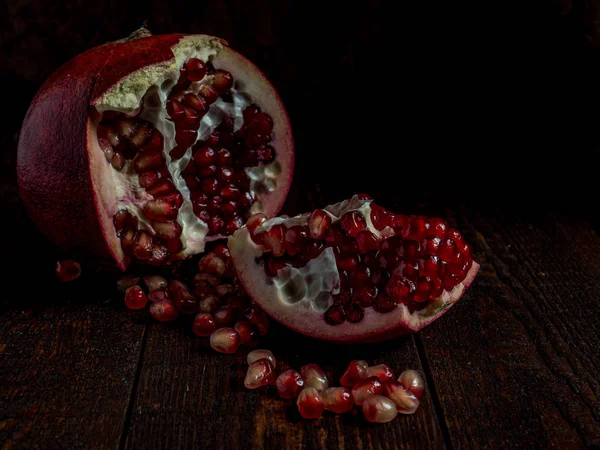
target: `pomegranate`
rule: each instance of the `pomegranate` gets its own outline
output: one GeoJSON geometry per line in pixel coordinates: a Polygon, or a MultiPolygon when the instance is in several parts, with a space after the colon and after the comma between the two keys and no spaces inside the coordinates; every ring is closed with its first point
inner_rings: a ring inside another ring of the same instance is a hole
{"type": "Polygon", "coordinates": [[[286,197],[293,173],[294,151],[290,125],[285,109],[272,85],[250,61],[228,47],[226,41],[206,35],[170,35],[152,36],[144,29],[127,39],[102,45],[77,56],[55,72],[41,88],[33,100],[22,126],[18,152],[18,176],[20,193],[34,222],[53,243],[73,254],[112,260],[122,270],[133,260],[159,265],[202,252],[206,242],[230,234],[242,225],[251,213],[261,212],[269,218],[278,212],[286,197]]]}
{"type": "MultiPolygon", "coordinates": [[[[290,328],[307,335],[325,340],[348,342],[374,342],[419,330],[441,316],[460,298],[476,276],[479,266],[472,258],[471,249],[460,233],[439,219],[394,214],[377,205],[365,195],[357,195],[346,201],[304,215],[269,219],[259,214],[249,218],[247,225],[237,230],[228,240],[232,260],[240,281],[254,301],[270,316],[290,328]]],[[[380,375],[385,381],[394,375],[384,367],[373,368],[367,376],[380,375]]],[[[348,378],[353,380],[359,375],[349,374],[348,378]]]]}

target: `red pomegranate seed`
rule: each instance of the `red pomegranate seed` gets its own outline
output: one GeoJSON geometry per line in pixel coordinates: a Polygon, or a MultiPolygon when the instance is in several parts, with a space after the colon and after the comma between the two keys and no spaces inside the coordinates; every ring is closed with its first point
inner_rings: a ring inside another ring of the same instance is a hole
{"type": "Polygon", "coordinates": [[[325,313],[324,317],[326,322],[331,325],[337,325],[342,324],[346,319],[344,310],[342,306],[336,305],[331,305],[325,313]]]}
{"type": "Polygon", "coordinates": [[[397,304],[384,292],[379,292],[373,303],[373,307],[377,312],[384,313],[390,312],[397,308],[397,304]]]}
{"type": "Polygon", "coordinates": [[[439,276],[441,267],[439,257],[435,256],[428,256],[418,261],[418,273],[424,276],[432,278],[436,278],[439,276]]]}
{"type": "Polygon", "coordinates": [[[135,285],[127,289],[125,293],[125,304],[127,308],[133,310],[137,310],[145,308],[148,302],[148,298],[140,286],[135,285]]]}
{"type": "Polygon", "coordinates": [[[246,223],[246,226],[251,235],[253,235],[258,227],[262,225],[267,219],[265,215],[260,213],[258,213],[249,217],[249,218],[246,223]]]}
{"type": "Polygon", "coordinates": [[[208,224],[210,233],[214,235],[214,234],[218,234],[222,232],[225,226],[225,222],[224,221],[221,217],[217,216],[214,216],[209,219],[208,224]]]}
{"type": "Polygon", "coordinates": [[[360,406],[368,396],[376,394],[378,395],[383,393],[383,384],[378,378],[373,376],[357,382],[352,388],[352,393],[355,404],[360,406]]]}
{"type": "Polygon", "coordinates": [[[222,198],[229,200],[233,199],[237,199],[240,195],[241,194],[240,190],[234,185],[230,184],[221,188],[220,193],[222,198]]]}
{"type": "Polygon", "coordinates": [[[161,199],[165,201],[170,201],[177,207],[175,208],[180,208],[183,203],[183,197],[180,192],[176,191],[165,195],[161,196],[161,199]]]}
{"type": "Polygon", "coordinates": [[[389,366],[385,364],[378,364],[380,365],[370,366],[367,371],[367,377],[371,377],[374,376],[378,378],[383,382],[396,378],[393,372],[389,366]]]}
{"type": "Polygon", "coordinates": [[[225,272],[226,268],[226,264],[224,260],[212,253],[208,253],[200,259],[198,265],[199,271],[207,273],[212,274],[218,277],[222,276],[225,272]]]}
{"type": "Polygon", "coordinates": [[[432,283],[430,278],[426,277],[420,277],[416,282],[416,290],[413,297],[413,301],[419,303],[425,302],[425,301],[429,300],[429,296],[432,288],[432,283]]]}
{"type": "Polygon", "coordinates": [[[210,165],[215,163],[217,159],[217,155],[215,151],[210,147],[206,145],[202,145],[204,146],[199,147],[194,154],[194,160],[199,166],[203,166],[210,165]]]}
{"type": "Polygon", "coordinates": [[[168,251],[171,255],[174,255],[178,253],[182,250],[183,246],[183,245],[180,239],[174,239],[172,240],[168,240],[167,239],[166,244],[168,251]]]}
{"type": "Polygon", "coordinates": [[[202,80],[206,73],[206,64],[201,60],[197,58],[191,58],[186,62],[184,66],[186,74],[188,80],[192,82],[196,82],[202,80]]]}
{"type": "Polygon", "coordinates": [[[161,133],[157,130],[155,129],[152,134],[149,140],[144,144],[143,149],[145,151],[159,150],[163,150],[163,137],[161,133]]]}
{"type": "Polygon", "coordinates": [[[350,287],[354,288],[358,288],[364,285],[370,281],[370,270],[364,263],[359,263],[355,269],[352,273],[350,277],[350,287]]]}
{"type": "Polygon", "coordinates": [[[418,260],[421,256],[421,247],[420,242],[415,241],[411,240],[404,240],[402,249],[403,253],[403,259],[406,261],[414,261],[418,260]]]}
{"type": "Polygon", "coordinates": [[[342,228],[347,235],[354,237],[361,231],[366,230],[366,221],[363,215],[358,211],[348,211],[340,218],[339,222],[342,228]]]}
{"type": "Polygon", "coordinates": [[[210,336],[216,328],[216,324],[214,319],[210,313],[200,313],[196,315],[194,320],[192,330],[195,335],[201,337],[210,336]]]}
{"type": "Polygon", "coordinates": [[[238,349],[240,345],[240,335],[232,328],[226,327],[215,330],[210,336],[210,344],[213,349],[221,353],[230,354],[235,353],[238,349]]]}
{"type": "Polygon", "coordinates": [[[170,254],[167,247],[161,243],[154,241],[152,249],[152,254],[148,260],[148,264],[153,265],[161,265],[166,262],[170,254]]]}
{"type": "Polygon", "coordinates": [[[176,239],[180,237],[182,233],[182,228],[177,221],[167,221],[165,222],[153,222],[152,226],[155,231],[157,236],[164,239],[176,239]]]}
{"type": "Polygon", "coordinates": [[[230,183],[232,180],[234,175],[234,171],[229,167],[224,166],[226,167],[219,167],[217,170],[217,179],[223,183],[230,183]]]}
{"type": "Polygon", "coordinates": [[[137,233],[133,246],[133,253],[135,257],[141,260],[149,259],[152,254],[152,236],[146,230],[142,230],[137,233]]]}
{"type": "Polygon", "coordinates": [[[398,379],[398,381],[405,389],[409,391],[417,398],[421,397],[425,388],[424,381],[419,372],[414,370],[407,370],[402,373],[398,379]]]}
{"type": "Polygon", "coordinates": [[[247,389],[255,389],[260,387],[269,385],[274,383],[276,379],[276,375],[274,367],[268,359],[263,358],[252,363],[249,367],[244,382],[244,384],[247,389]]]}
{"type": "Polygon", "coordinates": [[[135,240],[136,235],[136,231],[132,229],[127,229],[122,235],[120,239],[121,239],[121,244],[123,249],[125,253],[131,256],[133,251],[133,247],[135,240]]]}
{"type": "Polygon", "coordinates": [[[379,247],[379,239],[373,233],[368,230],[364,230],[359,232],[356,236],[356,242],[360,253],[364,254],[372,250],[377,250],[379,247]]]}
{"type": "Polygon", "coordinates": [[[403,276],[397,274],[393,274],[388,283],[386,287],[386,291],[389,296],[394,302],[399,303],[407,303],[412,300],[412,298],[416,289],[415,284],[410,280],[403,276]]]}
{"type": "Polygon", "coordinates": [[[367,378],[368,365],[366,361],[362,360],[352,360],[348,367],[340,379],[340,382],[343,386],[350,387],[354,386],[356,383],[367,378]]]}
{"type": "MultiPolygon", "coordinates": [[[[194,144],[196,140],[197,136],[197,129],[182,128],[176,130],[176,136],[175,138],[178,145],[183,148],[186,149],[194,144]]],[[[185,112],[184,115],[185,117],[185,112]]]]}
{"type": "Polygon", "coordinates": [[[216,195],[219,191],[220,190],[218,181],[214,178],[204,178],[200,183],[200,187],[202,191],[208,195],[216,195]]]}
{"type": "Polygon", "coordinates": [[[238,208],[237,204],[233,201],[227,201],[223,202],[220,209],[225,217],[236,217],[237,215],[237,208],[238,208]]]}
{"type": "Polygon", "coordinates": [[[354,403],[351,391],[348,387],[333,387],[327,389],[322,393],[322,397],[325,409],[335,413],[340,414],[350,411],[354,407],[354,403]]]}
{"type": "Polygon", "coordinates": [[[355,254],[347,253],[343,253],[336,256],[336,260],[337,266],[339,270],[350,271],[354,270],[358,264],[358,258],[355,254]]]}
{"type": "Polygon", "coordinates": [[[174,201],[161,197],[149,201],[144,205],[143,210],[145,215],[149,220],[158,221],[163,221],[177,218],[178,212],[178,207],[174,201]]]}
{"type": "Polygon", "coordinates": [[[388,380],[384,385],[384,395],[390,399],[395,405],[397,412],[404,414],[413,414],[417,409],[419,405],[419,401],[413,393],[405,389],[397,380],[388,380]]]}
{"type": "Polygon", "coordinates": [[[119,278],[116,283],[118,291],[123,292],[125,292],[128,288],[138,284],[140,281],[140,277],[135,276],[131,275],[124,275],[119,278]]]}
{"type": "Polygon", "coordinates": [[[219,95],[219,94],[215,88],[211,86],[205,85],[200,88],[199,93],[209,104],[209,105],[213,103],[218,99],[219,95]]]}
{"type": "Polygon", "coordinates": [[[248,124],[254,116],[255,116],[260,112],[260,108],[253,104],[248,106],[243,110],[243,117],[244,123],[248,124]]]}
{"type": "Polygon", "coordinates": [[[269,135],[273,129],[273,122],[270,116],[264,113],[259,113],[254,116],[252,120],[249,122],[248,127],[250,131],[264,135],[269,135]]]}
{"type": "Polygon", "coordinates": [[[386,270],[380,268],[376,268],[376,269],[372,271],[371,279],[371,283],[380,290],[383,290],[387,284],[389,279],[389,276],[386,270]]]}
{"type": "Polygon", "coordinates": [[[268,333],[269,327],[269,319],[265,312],[260,309],[256,307],[250,307],[245,313],[246,319],[258,327],[260,336],[264,336],[268,333]]]}
{"type": "Polygon", "coordinates": [[[125,164],[125,158],[122,152],[115,151],[112,156],[111,160],[111,164],[113,168],[120,171],[124,166],[125,164]]]}
{"type": "Polygon", "coordinates": [[[165,167],[164,170],[157,170],[149,171],[142,173],[138,175],[138,181],[141,187],[145,189],[155,186],[160,180],[169,176],[168,171],[165,167]]]}
{"type": "Polygon", "coordinates": [[[221,300],[217,297],[212,295],[206,295],[200,300],[199,307],[199,311],[205,313],[213,313],[219,308],[221,300]]]}
{"type": "Polygon", "coordinates": [[[215,70],[212,86],[219,92],[224,92],[228,90],[232,87],[233,83],[233,78],[230,73],[224,70],[215,70]]]}
{"type": "Polygon", "coordinates": [[[308,231],[311,238],[319,240],[324,238],[325,233],[330,227],[332,223],[331,217],[324,211],[319,209],[312,212],[308,219],[307,226],[308,224],[308,231]]]}
{"type": "Polygon", "coordinates": [[[151,304],[149,309],[151,314],[153,318],[161,322],[167,322],[175,320],[177,317],[178,313],[172,303],[168,300],[162,300],[151,304]]]}
{"type": "Polygon", "coordinates": [[[319,391],[323,391],[329,387],[329,382],[327,377],[325,373],[318,365],[314,364],[308,364],[303,366],[300,370],[300,374],[304,382],[305,387],[313,387],[319,391]]]}
{"type": "Polygon", "coordinates": [[[216,165],[212,164],[207,166],[199,167],[198,170],[197,175],[199,179],[205,178],[212,177],[216,175],[218,170],[216,165]]]}
{"type": "Polygon", "coordinates": [[[304,382],[302,378],[298,372],[292,369],[290,369],[280,374],[276,380],[275,384],[281,398],[286,399],[292,399],[297,398],[300,393],[304,387],[304,382]]]}
{"type": "Polygon", "coordinates": [[[157,288],[159,289],[151,290],[148,294],[148,298],[149,302],[154,303],[161,301],[166,300],[170,302],[170,296],[167,289],[165,288],[157,288]]]}
{"type": "Polygon", "coordinates": [[[275,155],[274,150],[271,146],[260,146],[260,147],[256,149],[256,153],[258,161],[261,162],[265,163],[269,163],[273,160],[275,155]]]}
{"type": "Polygon", "coordinates": [[[297,254],[303,250],[306,246],[308,242],[308,231],[306,227],[297,225],[289,228],[285,231],[284,240],[284,244],[285,250],[288,254],[292,256],[297,254]]]}
{"type": "Polygon", "coordinates": [[[396,406],[393,401],[388,398],[381,395],[373,395],[368,397],[367,397],[363,403],[363,413],[366,420],[373,423],[386,423],[391,421],[396,418],[398,412],[397,411],[396,406]]]}
{"type": "Polygon", "coordinates": [[[230,151],[225,148],[221,148],[217,153],[217,164],[221,167],[226,167],[231,166],[232,162],[232,156],[230,151]]]}
{"type": "Polygon", "coordinates": [[[228,305],[224,306],[218,308],[213,314],[213,315],[217,328],[220,328],[232,325],[234,322],[234,310],[228,305]]]}
{"type": "Polygon", "coordinates": [[[296,403],[301,416],[306,419],[316,419],[321,417],[324,409],[324,403],[318,391],[312,387],[305,387],[300,393],[296,403]]]}
{"type": "Polygon", "coordinates": [[[264,349],[257,349],[248,353],[247,358],[247,363],[250,365],[256,361],[264,358],[270,361],[274,368],[276,365],[276,360],[272,352],[268,350],[264,349]]]}
{"type": "Polygon", "coordinates": [[[399,257],[397,253],[396,249],[386,249],[384,250],[380,250],[377,255],[377,260],[379,267],[388,271],[388,272],[392,272],[396,266],[399,260],[399,257]]]}
{"type": "Polygon", "coordinates": [[[193,93],[186,93],[183,102],[189,107],[201,114],[203,114],[207,112],[209,108],[208,102],[204,98],[193,93]]]}
{"type": "Polygon", "coordinates": [[[176,188],[170,180],[159,181],[156,185],[146,189],[147,193],[155,197],[161,197],[169,194],[175,192],[176,188]]]}
{"type": "Polygon", "coordinates": [[[439,251],[441,242],[440,238],[436,236],[430,236],[426,238],[421,242],[422,254],[425,255],[437,255],[439,251]]]}
{"type": "Polygon", "coordinates": [[[189,315],[197,313],[198,309],[198,304],[197,300],[189,291],[186,286],[185,290],[181,290],[173,292],[171,289],[173,296],[173,302],[178,311],[184,314],[188,314],[189,315]]]}
{"type": "Polygon", "coordinates": [[[178,101],[174,99],[169,99],[166,103],[166,109],[169,116],[174,122],[178,122],[185,119],[185,112],[182,104],[178,101]]]}
{"type": "Polygon", "coordinates": [[[136,130],[138,126],[137,122],[130,118],[122,117],[116,121],[116,130],[121,137],[128,139],[132,137],[136,130]]]}
{"type": "Polygon", "coordinates": [[[226,234],[233,234],[235,231],[243,226],[243,220],[239,217],[236,216],[225,222],[225,230],[226,234]]]}
{"type": "Polygon", "coordinates": [[[144,276],[143,279],[144,283],[147,287],[149,291],[153,291],[157,289],[167,288],[167,280],[163,277],[159,275],[150,275],[148,276],[144,276]]]}
{"type": "Polygon", "coordinates": [[[275,256],[281,256],[285,253],[285,249],[283,241],[284,235],[286,229],[284,224],[276,224],[271,227],[266,233],[264,237],[264,245],[268,251],[269,251],[275,256]]]}
{"type": "Polygon", "coordinates": [[[309,242],[303,251],[299,255],[301,260],[305,261],[309,261],[318,257],[322,252],[325,248],[324,244],[319,241],[314,240],[309,242]]]}
{"type": "Polygon", "coordinates": [[[426,236],[426,219],[422,217],[418,216],[410,216],[407,222],[402,229],[402,237],[405,239],[420,241],[426,236]]]}
{"type": "Polygon", "coordinates": [[[130,138],[130,144],[134,149],[138,149],[142,148],[152,135],[153,129],[148,123],[143,123],[136,129],[134,133],[130,138]]]}
{"type": "Polygon", "coordinates": [[[373,200],[373,197],[366,193],[359,193],[358,195],[357,193],[357,198],[360,200],[373,200]]]}
{"type": "Polygon", "coordinates": [[[406,261],[408,262],[401,262],[394,271],[395,274],[400,274],[409,279],[413,281],[417,280],[419,276],[419,264],[416,262],[406,261]]]}
{"type": "Polygon", "coordinates": [[[201,118],[203,114],[188,106],[183,106],[185,114],[185,119],[180,123],[180,127],[184,128],[183,127],[191,129],[197,129],[200,124],[201,118]]]}
{"type": "Polygon", "coordinates": [[[78,278],[81,273],[81,269],[80,264],[73,260],[62,260],[56,262],[55,273],[58,278],[61,282],[69,282],[74,280],[78,278]]]}
{"type": "Polygon", "coordinates": [[[353,323],[361,322],[364,316],[364,312],[361,306],[354,304],[350,304],[352,305],[347,305],[344,309],[346,316],[347,321],[353,323]]]}
{"type": "Polygon", "coordinates": [[[383,230],[387,226],[390,224],[391,217],[387,210],[371,202],[371,208],[370,217],[373,224],[375,228],[379,231],[383,230]]]}
{"type": "Polygon", "coordinates": [[[253,346],[257,345],[259,336],[258,328],[253,324],[249,322],[245,321],[240,321],[235,324],[234,328],[238,333],[240,335],[241,343],[248,346],[253,346]]]}

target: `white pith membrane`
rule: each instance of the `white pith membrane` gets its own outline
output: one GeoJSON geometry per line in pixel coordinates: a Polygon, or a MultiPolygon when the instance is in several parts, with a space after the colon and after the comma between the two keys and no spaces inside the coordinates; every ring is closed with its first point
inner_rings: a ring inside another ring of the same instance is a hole
{"type": "MultiPolygon", "coordinates": [[[[228,244],[238,277],[251,297],[274,319],[297,331],[315,338],[334,341],[372,341],[417,331],[442,315],[461,297],[476,275],[479,265],[474,261],[464,280],[449,291],[444,290],[440,296],[427,302],[424,308],[411,313],[407,305],[400,303],[390,312],[381,313],[370,307],[364,309],[364,317],[360,322],[354,323],[346,321],[338,325],[330,325],[325,321],[324,312],[334,303],[331,294],[339,293],[340,281],[334,255],[331,247],[326,248],[319,256],[300,268],[288,267],[278,270],[277,277],[269,278],[265,273],[261,257],[265,252],[265,248],[253,242],[245,225],[228,238],[228,244]]],[[[383,238],[393,235],[393,231],[389,226],[378,232],[370,218],[371,200],[362,200],[355,196],[348,200],[323,208],[335,222],[346,212],[356,210],[362,212],[367,224],[367,229],[377,236],[383,238]]],[[[283,223],[287,226],[306,225],[310,212],[290,218],[275,218],[268,220],[256,229],[255,233],[268,230],[275,224],[283,223]]]]}
{"type": "MultiPolygon", "coordinates": [[[[280,175],[292,171],[294,157],[284,150],[280,156],[277,148],[290,147],[291,133],[285,112],[276,93],[263,75],[248,61],[222,44],[218,39],[206,36],[187,36],[173,47],[174,61],[145,67],[123,79],[92,104],[100,114],[88,122],[88,147],[92,148],[90,155],[90,166],[100,169],[91,171],[93,184],[99,188],[98,209],[107,212],[106,216],[99,214],[104,229],[108,230],[107,240],[111,243],[112,217],[120,210],[126,210],[139,219],[138,230],[147,230],[154,234],[151,223],[145,218],[142,209],[146,202],[154,198],[139,183],[137,173],[133,168],[133,159],[127,160],[124,167],[119,171],[113,168],[106,160],[99,146],[96,131],[103,112],[120,112],[130,117],[147,121],[162,134],[164,142],[163,154],[174,185],[184,198],[176,219],[182,228],[181,240],[183,248],[177,257],[185,257],[204,251],[205,242],[224,237],[219,235],[208,235],[208,225],[194,214],[189,190],[181,174],[192,157],[192,145],[186,151],[183,157],[173,161],[169,153],[177,145],[175,141],[175,126],[167,114],[166,103],[169,93],[178,80],[181,68],[190,58],[197,58],[217,69],[225,69],[233,75],[234,84],[230,91],[233,102],[229,103],[219,97],[201,119],[196,142],[206,139],[221,123],[224,117],[232,117],[234,122],[234,133],[243,126],[242,112],[249,104],[255,104],[274,119],[269,145],[275,148],[275,160],[266,165],[261,162],[255,167],[243,169],[250,178],[250,192],[254,194],[254,201],[250,211],[273,215],[280,207],[287,193],[287,189],[282,192],[275,192],[279,182],[283,182],[280,175]],[[252,83],[245,84],[237,77],[249,72],[260,75],[252,78],[252,83]]],[[[201,81],[192,83],[186,92],[197,93],[203,85],[212,83],[213,76],[208,74],[201,81]]],[[[120,243],[109,245],[117,260],[125,258],[120,243]]]]}

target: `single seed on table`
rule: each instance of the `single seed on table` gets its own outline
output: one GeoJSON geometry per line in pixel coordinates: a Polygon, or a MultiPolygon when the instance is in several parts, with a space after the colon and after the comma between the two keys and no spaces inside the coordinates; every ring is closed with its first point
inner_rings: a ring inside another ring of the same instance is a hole
{"type": "Polygon", "coordinates": [[[207,295],[200,300],[199,307],[200,312],[207,313],[213,313],[219,308],[220,304],[220,300],[218,297],[211,295],[207,295]]]}
{"type": "Polygon", "coordinates": [[[162,300],[151,304],[149,309],[151,314],[153,318],[159,321],[164,322],[172,321],[176,319],[178,315],[178,313],[176,309],[170,301],[166,300],[162,300]]]}
{"type": "Polygon", "coordinates": [[[325,409],[338,414],[344,413],[350,411],[354,406],[354,402],[350,388],[344,387],[332,387],[327,389],[322,393],[322,397],[325,409]]]}
{"type": "Polygon", "coordinates": [[[163,277],[159,275],[150,275],[145,277],[144,275],[143,280],[149,291],[153,291],[159,289],[167,287],[167,280],[163,277]]]}
{"type": "Polygon", "coordinates": [[[257,307],[250,307],[245,313],[246,319],[250,322],[257,326],[260,336],[265,336],[268,332],[270,326],[269,323],[269,318],[266,313],[257,307]]]}
{"type": "Polygon", "coordinates": [[[213,349],[219,352],[228,354],[232,354],[236,352],[240,345],[240,335],[232,328],[226,327],[215,330],[210,336],[210,344],[213,349]]]}
{"type": "Polygon", "coordinates": [[[195,318],[192,329],[194,334],[201,337],[210,336],[216,328],[215,320],[213,318],[210,313],[198,313],[195,318]]]}
{"type": "Polygon", "coordinates": [[[396,418],[398,412],[393,401],[388,398],[381,395],[371,395],[365,399],[362,405],[364,417],[368,422],[379,423],[386,423],[391,421],[396,418]]]}
{"type": "Polygon", "coordinates": [[[314,387],[305,387],[300,393],[296,403],[301,416],[306,419],[316,419],[321,417],[324,409],[324,404],[320,394],[314,387]]]}
{"type": "Polygon", "coordinates": [[[128,288],[125,293],[125,304],[127,308],[133,310],[137,310],[145,308],[147,304],[148,300],[146,295],[139,285],[135,285],[128,288]]]}
{"type": "Polygon", "coordinates": [[[233,324],[234,320],[234,311],[228,304],[227,306],[223,306],[219,308],[213,313],[213,317],[215,321],[217,328],[225,327],[233,324]]]}
{"type": "Polygon", "coordinates": [[[373,376],[359,381],[352,387],[352,393],[355,404],[360,406],[367,397],[374,394],[382,394],[384,389],[382,382],[378,378],[373,376]]]}
{"type": "Polygon", "coordinates": [[[378,364],[380,365],[370,366],[367,371],[367,377],[371,377],[374,376],[378,378],[383,382],[395,378],[394,374],[390,367],[385,364],[378,364]]]}
{"type": "Polygon", "coordinates": [[[403,414],[413,414],[417,409],[419,405],[419,400],[413,393],[405,389],[397,380],[389,380],[383,384],[383,394],[392,400],[396,407],[397,411],[403,414]]]}
{"type": "Polygon", "coordinates": [[[248,353],[247,358],[247,362],[249,365],[256,361],[264,358],[269,360],[274,367],[276,367],[276,360],[273,354],[270,350],[262,349],[257,349],[248,353]]]}
{"type": "Polygon", "coordinates": [[[421,375],[418,371],[410,369],[403,372],[398,379],[398,381],[404,388],[412,393],[416,398],[420,398],[422,396],[425,386],[424,381],[421,375]]]}
{"type": "Polygon", "coordinates": [[[259,336],[258,328],[253,324],[249,322],[245,321],[240,321],[235,324],[234,328],[240,336],[241,343],[247,346],[253,346],[257,345],[259,336]]]}
{"type": "Polygon", "coordinates": [[[319,366],[315,364],[305,364],[300,370],[300,374],[304,382],[305,387],[312,387],[320,391],[326,390],[329,386],[329,382],[327,376],[323,370],[319,366]]]}
{"type": "Polygon", "coordinates": [[[367,362],[363,360],[355,360],[350,363],[348,367],[340,379],[340,382],[343,386],[350,387],[354,386],[357,382],[367,378],[368,366],[367,362]]]}
{"type": "Polygon", "coordinates": [[[250,364],[244,381],[244,384],[247,389],[254,389],[275,383],[276,378],[275,370],[271,362],[267,358],[262,358],[250,364]]]}
{"type": "Polygon", "coordinates": [[[166,300],[170,301],[170,296],[168,290],[165,288],[159,288],[154,290],[153,290],[148,293],[148,300],[153,303],[164,300],[166,300]]]}
{"type": "Polygon", "coordinates": [[[280,374],[276,381],[276,387],[278,391],[281,398],[286,399],[290,399],[297,398],[300,393],[304,387],[304,382],[300,374],[296,370],[290,369],[280,374]]]}

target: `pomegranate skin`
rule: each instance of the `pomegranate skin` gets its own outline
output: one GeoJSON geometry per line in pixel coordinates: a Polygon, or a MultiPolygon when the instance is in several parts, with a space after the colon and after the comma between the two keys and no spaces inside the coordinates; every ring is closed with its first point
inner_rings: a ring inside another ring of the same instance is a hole
{"type": "Polygon", "coordinates": [[[279,97],[262,72],[243,56],[227,47],[225,41],[212,36],[175,34],[151,36],[145,29],[126,39],[98,46],[77,56],[58,69],[42,86],[32,101],[23,122],[18,145],[17,172],[20,195],[32,220],[44,235],[57,247],[81,261],[111,262],[124,271],[131,260],[123,251],[114,229],[112,217],[116,211],[116,194],[106,174],[107,168],[97,143],[96,127],[101,118],[96,108],[109,106],[105,103],[107,92],[118,90],[120,84],[130,76],[146,69],[172,71],[174,76],[178,75],[175,55],[177,48],[187,45],[191,42],[209,46],[222,46],[223,60],[232,65],[232,71],[250,73],[249,78],[260,81],[259,93],[268,91],[270,104],[275,106],[275,117],[282,122],[283,132],[280,140],[284,145],[281,152],[285,155],[278,189],[263,199],[264,212],[269,218],[279,211],[288,193],[294,166],[293,143],[289,120],[279,97]]]}

